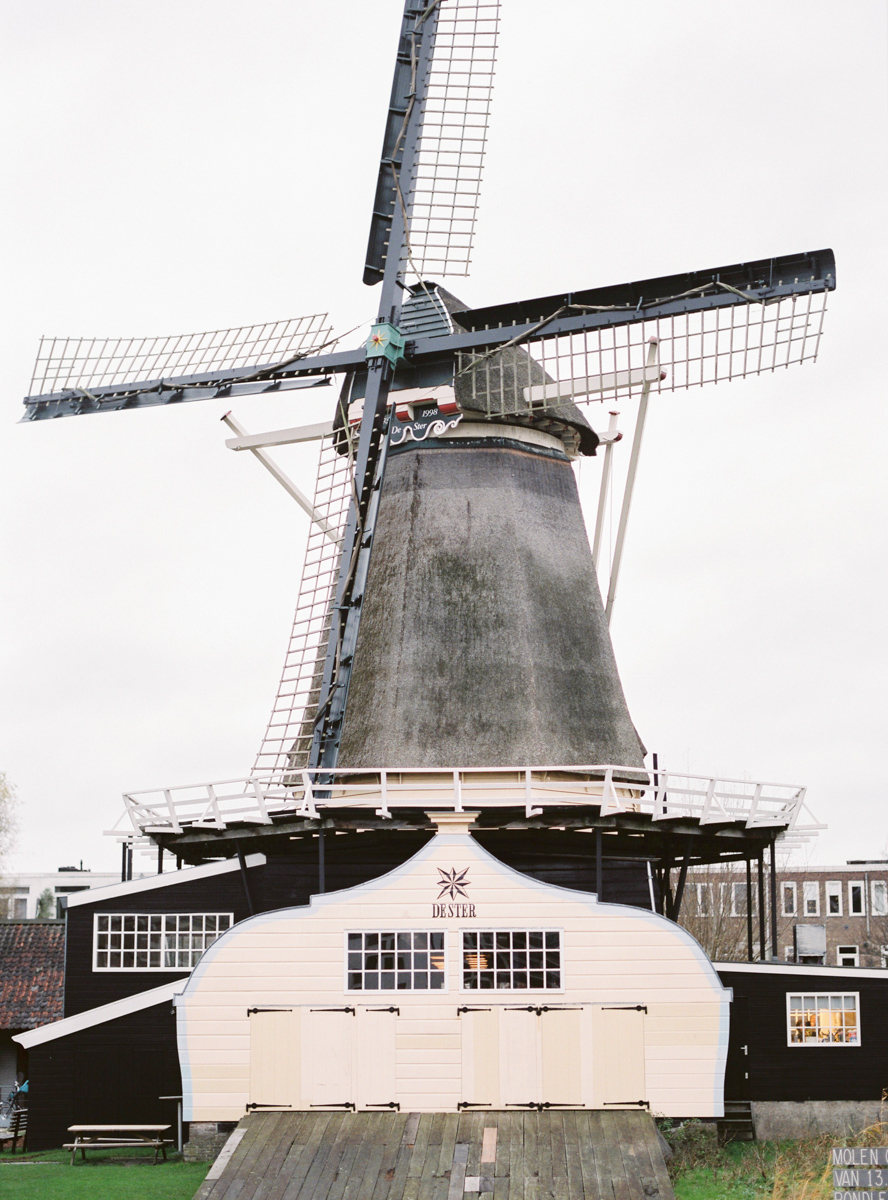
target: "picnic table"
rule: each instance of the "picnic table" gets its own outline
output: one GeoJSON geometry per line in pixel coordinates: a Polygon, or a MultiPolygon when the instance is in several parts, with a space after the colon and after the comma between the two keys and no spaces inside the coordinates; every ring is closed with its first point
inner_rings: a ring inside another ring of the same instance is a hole
{"type": "Polygon", "coordinates": [[[168,1124],[124,1125],[79,1125],[68,1126],[68,1132],[75,1135],[73,1143],[64,1144],[63,1148],[72,1150],[71,1165],[74,1165],[77,1150],[81,1150],[82,1160],[86,1160],[86,1149],[98,1149],[144,1147],[154,1148],[154,1164],[158,1162],[158,1151],[162,1151],[164,1159],[166,1159],[166,1146],[172,1144],[172,1140],[161,1136],[172,1127],[168,1124]]]}

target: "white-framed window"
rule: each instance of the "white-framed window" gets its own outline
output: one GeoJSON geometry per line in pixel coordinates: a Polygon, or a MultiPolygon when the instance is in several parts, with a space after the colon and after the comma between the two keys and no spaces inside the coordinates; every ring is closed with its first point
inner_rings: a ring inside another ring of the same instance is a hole
{"type": "Polygon", "coordinates": [[[446,989],[446,959],[445,932],[441,930],[430,931],[377,930],[373,931],[350,931],[346,933],[346,991],[425,991],[446,989]]]}
{"type": "MultiPolygon", "coordinates": [[[[731,915],[735,917],[747,917],[747,888],[745,883],[739,883],[735,882],[730,885],[731,889],[731,915]]],[[[752,906],[753,915],[756,915],[757,910],[756,897],[756,890],[754,886],[751,890],[752,906]]]]}
{"type": "Polygon", "coordinates": [[[793,962],[795,958],[795,949],[793,945],[784,945],[784,961],[793,962]]]}
{"type": "Polygon", "coordinates": [[[794,916],[797,912],[797,887],[795,882],[784,882],[781,887],[782,901],[782,912],[784,916],[794,916]]]}
{"type": "Polygon", "coordinates": [[[888,915],[888,881],[882,880],[873,880],[871,883],[871,914],[877,916],[888,915]]]}
{"type": "Polygon", "coordinates": [[[520,930],[504,930],[462,931],[462,989],[469,990],[562,990],[561,932],[557,930],[524,929],[520,930]]]}
{"type": "Polygon", "coordinates": [[[888,946],[881,945],[880,947],[881,965],[882,969],[888,968],[888,946]]]}
{"type": "Polygon", "coordinates": [[[789,993],[787,997],[787,1028],[788,1046],[860,1046],[859,1009],[859,993],[800,994],[789,993]]]}
{"type": "Polygon", "coordinates": [[[865,915],[865,886],[863,881],[848,881],[848,915],[865,915]]]}
{"type": "Polygon", "coordinates": [[[827,881],[825,886],[826,890],[826,916],[842,916],[842,887],[840,881],[827,881]]]}
{"type": "Polygon", "coordinates": [[[696,907],[696,911],[699,916],[707,917],[712,914],[711,893],[711,885],[707,883],[695,883],[696,907]]]}
{"type": "Polygon", "coordinates": [[[842,966],[859,967],[859,947],[856,945],[841,945],[837,947],[837,965],[842,966]]]}
{"type": "Polygon", "coordinates": [[[122,914],[96,913],[94,917],[94,947],[93,970],[98,971],[146,971],[191,970],[197,963],[206,948],[233,924],[233,913],[122,914]]]}
{"type": "Polygon", "coordinates": [[[803,884],[803,916],[820,916],[820,896],[819,883],[816,881],[805,881],[803,884]]]}

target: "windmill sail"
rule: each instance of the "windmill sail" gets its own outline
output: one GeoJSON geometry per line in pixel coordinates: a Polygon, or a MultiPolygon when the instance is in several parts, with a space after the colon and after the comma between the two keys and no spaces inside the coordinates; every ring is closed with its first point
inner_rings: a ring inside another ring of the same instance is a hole
{"type": "Polygon", "coordinates": [[[392,219],[396,205],[403,205],[407,234],[400,249],[402,270],[443,276],[468,274],[474,239],[492,93],[500,14],[500,0],[450,0],[429,5],[428,16],[435,22],[433,48],[427,80],[417,85],[416,31],[405,15],[385,134],[363,281],[371,286],[382,279],[390,241],[392,219]],[[417,146],[406,177],[402,174],[407,126],[415,96],[421,105],[417,146]]]}
{"type": "MultiPolygon", "coordinates": [[[[253,776],[269,782],[282,782],[294,771],[307,765],[318,703],[325,657],[332,627],[332,607],[341,551],[340,544],[329,536],[314,522],[309,532],[296,610],[281,678],[268,725],[253,768],[253,776]]],[[[336,531],[340,540],[344,531],[353,485],[354,457],[343,453],[335,437],[331,435],[322,441],[313,506],[336,531]]]]}

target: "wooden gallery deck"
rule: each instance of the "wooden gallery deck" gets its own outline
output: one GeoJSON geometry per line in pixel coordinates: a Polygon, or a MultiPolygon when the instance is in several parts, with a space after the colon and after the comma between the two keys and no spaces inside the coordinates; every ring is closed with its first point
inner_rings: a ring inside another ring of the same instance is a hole
{"type": "Polygon", "coordinates": [[[674,1200],[652,1117],[646,1113],[622,1111],[613,1113],[555,1109],[541,1112],[467,1112],[460,1114],[273,1112],[245,1116],[199,1190],[194,1200],[464,1200],[622,1200],[674,1200]]]}

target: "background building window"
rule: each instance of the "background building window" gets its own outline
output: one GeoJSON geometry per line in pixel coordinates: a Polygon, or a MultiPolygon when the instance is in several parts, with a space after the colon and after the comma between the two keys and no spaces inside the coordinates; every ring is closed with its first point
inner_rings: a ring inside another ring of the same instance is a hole
{"type": "Polygon", "coordinates": [[[783,915],[788,916],[792,916],[796,914],[797,908],[797,901],[796,884],[793,882],[785,882],[782,886],[783,915]]]}
{"type": "Polygon", "coordinates": [[[871,913],[875,916],[879,916],[888,915],[888,882],[881,880],[871,881],[871,913]]]}
{"type": "Polygon", "coordinates": [[[561,989],[561,956],[560,933],[556,931],[525,930],[521,931],[487,931],[463,933],[463,987],[472,990],[498,989],[509,990],[540,989],[561,989]]]}
{"type": "Polygon", "coordinates": [[[233,924],[233,914],[101,914],[95,914],[94,933],[94,971],[153,970],[191,970],[197,963],[205,949],[233,924]]]}
{"type": "Polygon", "coordinates": [[[712,913],[710,885],[707,883],[695,884],[696,894],[697,915],[707,917],[712,913]]]}
{"type": "Polygon", "coordinates": [[[793,1045],[815,1046],[826,1045],[860,1045],[860,1034],[858,1020],[858,994],[788,994],[788,1044],[793,1045]]]}
{"type": "Polygon", "coordinates": [[[442,990],[445,986],[445,947],[443,931],[383,931],[379,932],[351,932],[347,934],[347,990],[381,991],[394,990],[442,990]]]}
{"type": "Polygon", "coordinates": [[[865,915],[865,890],[863,881],[851,881],[848,885],[848,907],[849,915],[865,915]]]}
{"type": "Polygon", "coordinates": [[[842,916],[842,890],[840,881],[827,881],[826,885],[826,915],[831,916],[842,916]]]}
{"type": "Polygon", "coordinates": [[[855,967],[859,966],[859,947],[855,945],[853,946],[840,946],[837,947],[837,965],[842,966],[855,967]]]}
{"type": "Polygon", "coordinates": [[[803,883],[803,892],[804,916],[819,916],[819,885],[817,881],[807,881],[803,883]]]}
{"type": "Polygon", "coordinates": [[[784,945],[784,959],[788,962],[794,962],[795,958],[795,949],[793,945],[784,945]]]}
{"type": "MultiPolygon", "coordinates": [[[[747,888],[745,883],[734,883],[730,885],[731,887],[731,915],[735,917],[745,917],[747,914],[747,888]]],[[[752,888],[752,910],[754,916],[757,912],[756,891],[755,887],[752,888]]]]}

